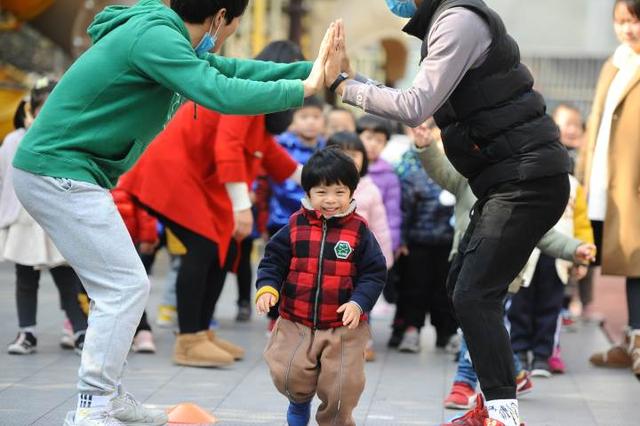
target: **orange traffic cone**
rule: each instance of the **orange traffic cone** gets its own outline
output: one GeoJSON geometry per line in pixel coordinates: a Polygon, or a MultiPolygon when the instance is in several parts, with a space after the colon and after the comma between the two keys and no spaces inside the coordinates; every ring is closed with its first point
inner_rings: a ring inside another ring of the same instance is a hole
{"type": "Polygon", "coordinates": [[[213,415],[197,405],[192,403],[182,403],[171,409],[168,414],[169,420],[169,425],[192,425],[207,426],[215,424],[217,420],[213,415]]]}

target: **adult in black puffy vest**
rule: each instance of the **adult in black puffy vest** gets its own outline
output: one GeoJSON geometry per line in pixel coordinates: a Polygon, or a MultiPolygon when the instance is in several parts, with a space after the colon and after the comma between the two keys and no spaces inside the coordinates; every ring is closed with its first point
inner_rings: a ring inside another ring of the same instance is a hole
{"type": "Polygon", "coordinates": [[[525,264],[531,252],[543,234],[555,224],[565,209],[569,192],[568,175],[570,164],[566,150],[559,141],[559,131],[546,111],[543,97],[533,89],[533,76],[521,62],[518,45],[507,33],[500,17],[481,0],[386,0],[392,11],[400,16],[411,17],[403,31],[423,40],[421,65],[411,88],[404,90],[389,88],[351,73],[345,52],[343,27],[339,25],[333,54],[326,63],[326,80],[344,101],[372,113],[416,127],[432,115],[441,129],[446,154],[457,170],[466,177],[479,200],[473,210],[471,222],[450,272],[448,286],[458,318],[465,335],[489,410],[476,410],[473,417],[497,419],[507,426],[519,424],[511,349],[508,335],[503,325],[503,301],[509,284],[525,264]],[[345,76],[335,77],[344,70],[354,78],[341,81],[345,76]]]}

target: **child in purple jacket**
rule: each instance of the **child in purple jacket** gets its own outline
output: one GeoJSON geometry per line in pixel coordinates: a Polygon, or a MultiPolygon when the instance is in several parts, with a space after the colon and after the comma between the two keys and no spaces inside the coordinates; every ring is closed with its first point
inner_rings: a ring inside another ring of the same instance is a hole
{"type": "Polygon", "coordinates": [[[388,120],[371,115],[366,115],[357,120],[357,132],[366,148],[369,165],[368,173],[380,191],[383,199],[391,233],[392,247],[395,253],[400,244],[400,232],[402,219],[401,204],[401,187],[399,179],[391,165],[379,156],[391,137],[391,125],[388,120]]]}

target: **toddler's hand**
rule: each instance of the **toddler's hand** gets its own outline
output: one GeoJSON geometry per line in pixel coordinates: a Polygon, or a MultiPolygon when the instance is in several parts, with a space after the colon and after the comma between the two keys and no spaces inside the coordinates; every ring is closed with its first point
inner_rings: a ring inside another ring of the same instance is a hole
{"type": "Polygon", "coordinates": [[[586,276],[588,271],[588,267],[584,265],[577,265],[572,268],[571,273],[573,277],[577,280],[581,280],[582,279],[586,276]]]}
{"type": "Polygon", "coordinates": [[[343,313],[343,325],[348,327],[350,329],[355,329],[359,324],[360,317],[362,313],[358,305],[354,303],[349,302],[340,306],[337,310],[338,313],[343,313]]]}
{"type": "Polygon", "coordinates": [[[576,262],[583,265],[587,265],[595,260],[596,247],[593,244],[585,243],[579,246],[576,250],[574,257],[576,262]]]}
{"type": "Polygon", "coordinates": [[[261,295],[258,299],[256,303],[256,310],[259,315],[263,315],[269,312],[270,308],[276,304],[276,297],[270,293],[266,293],[261,295]]]}

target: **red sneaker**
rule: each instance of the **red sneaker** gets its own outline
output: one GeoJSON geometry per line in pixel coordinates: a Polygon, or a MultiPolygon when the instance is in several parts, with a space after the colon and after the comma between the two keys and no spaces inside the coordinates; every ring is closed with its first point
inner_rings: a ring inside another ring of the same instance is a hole
{"type": "Polygon", "coordinates": [[[525,395],[531,392],[533,387],[533,383],[531,379],[531,376],[529,372],[523,369],[516,378],[516,393],[518,397],[525,395]]]}
{"type": "Polygon", "coordinates": [[[548,360],[548,363],[552,373],[557,374],[563,374],[565,371],[565,364],[561,356],[560,349],[558,346],[554,351],[552,355],[548,360]]]}
{"type": "Polygon", "coordinates": [[[479,393],[476,398],[476,406],[464,415],[454,419],[449,423],[444,424],[441,426],[506,426],[501,422],[489,418],[487,409],[484,404],[484,397],[479,393]],[[495,423],[489,423],[486,421],[493,422],[495,423]]]}
{"type": "Polygon", "coordinates": [[[451,409],[470,409],[474,407],[476,400],[476,395],[475,390],[469,384],[462,382],[454,382],[451,390],[444,402],[444,407],[451,409]]]}
{"type": "MultiPolygon", "coordinates": [[[[505,426],[504,422],[489,418],[482,394],[478,394],[476,400],[476,407],[461,417],[455,418],[449,423],[442,424],[442,426],[505,426]]],[[[522,422],[520,426],[526,426],[522,422]]]]}

